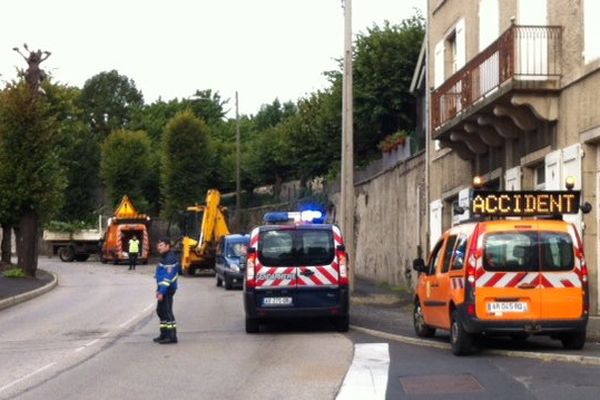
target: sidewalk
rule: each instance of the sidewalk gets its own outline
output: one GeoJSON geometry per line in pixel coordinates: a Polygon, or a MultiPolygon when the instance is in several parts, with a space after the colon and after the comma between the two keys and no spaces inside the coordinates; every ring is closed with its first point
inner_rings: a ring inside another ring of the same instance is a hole
{"type": "MultiPolygon", "coordinates": [[[[413,295],[407,290],[396,289],[385,285],[378,284],[362,278],[357,278],[355,282],[355,289],[351,296],[350,321],[352,325],[364,327],[371,329],[394,334],[415,337],[412,320],[413,304],[413,295]]],[[[587,330],[587,337],[589,342],[600,342],[600,317],[594,316],[589,319],[587,330]]],[[[439,333],[440,338],[446,333],[439,333]]],[[[540,337],[534,340],[546,339],[540,337]]]]}
{"type": "Polygon", "coordinates": [[[57,276],[40,269],[37,270],[36,278],[6,278],[2,273],[2,269],[0,269],[0,310],[20,303],[45,293],[57,285],[57,276]]]}

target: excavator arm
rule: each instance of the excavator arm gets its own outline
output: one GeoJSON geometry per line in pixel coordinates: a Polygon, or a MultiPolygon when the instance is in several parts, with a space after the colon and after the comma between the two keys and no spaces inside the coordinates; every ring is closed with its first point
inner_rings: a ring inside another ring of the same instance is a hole
{"type": "Polygon", "coordinates": [[[198,237],[194,238],[188,237],[183,237],[183,244],[182,265],[184,272],[191,274],[198,268],[214,268],[214,255],[217,243],[222,237],[230,233],[224,214],[226,208],[220,205],[221,194],[218,190],[212,189],[207,192],[205,205],[197,205],[187,207],[187,212],[198,213],[203,213],[198,237]]]}
{"type": "Polygon", "coordinates": [[[200,255],[208,253],[210,248],[222,237],[230,233],[223,214],[224,208],[220,204],[220,200],[221,196],[219,190],[212,189],[207,191],[206,202],[206,206],[203,207],[204,210],[199,237],[195,251],[200,255]]]}

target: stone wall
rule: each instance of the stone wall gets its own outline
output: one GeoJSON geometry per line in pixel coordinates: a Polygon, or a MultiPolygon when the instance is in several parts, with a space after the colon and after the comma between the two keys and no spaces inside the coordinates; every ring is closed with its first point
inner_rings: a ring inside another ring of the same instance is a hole
{"type": "MultiPolygon", "coordinates": [[[[413,287],[417,277],[412,270],[412,260],[420,255],[419,246],[425,250],[426,226],[425,177],[425,156],[422,152],[367,180],[356,182],[355,249],[354,267],[356,275],[372,280],[399,286],[413,287]]],[[[338,211],[340,198],[339,193],[330,195],[330,199],[338,211]]]]}

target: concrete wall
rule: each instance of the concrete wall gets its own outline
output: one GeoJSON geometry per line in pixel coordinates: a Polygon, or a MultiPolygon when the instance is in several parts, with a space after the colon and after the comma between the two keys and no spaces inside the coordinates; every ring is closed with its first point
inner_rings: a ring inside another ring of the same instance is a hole
{"type": "MultiPolygon", "coordinates": [[[[421,152],[390,169],[356,185],[355,246],[354,266],[356,275],[376,281],[402,286],[413,287],[417,277],[412,270],[412,260],[417,257],[419,243],[425,249],[426,222],[425,189],[425,155],[421,152]]],[[[339,210],[339,193],[330,196],[329,198],[339,210]]]]}

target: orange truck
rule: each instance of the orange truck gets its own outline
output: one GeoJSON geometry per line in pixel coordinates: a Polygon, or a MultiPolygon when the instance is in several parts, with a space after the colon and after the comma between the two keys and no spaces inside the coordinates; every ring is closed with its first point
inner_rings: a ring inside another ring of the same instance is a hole
{"type": "Polygon", "coordinates": [[[128,242],[135,235],[140,242],[140,253],[138,257],[138,261],[143,264],[147,264],[151,251],[151,245],[149,235],[149,228],[151,220],[149,216],[137,212],[130,199],[125,195],[113,215],[108,221],[101,248],[101,261],[104,263],[111,262],[115,264],[124,262],[128,262],[128,242]]]}

